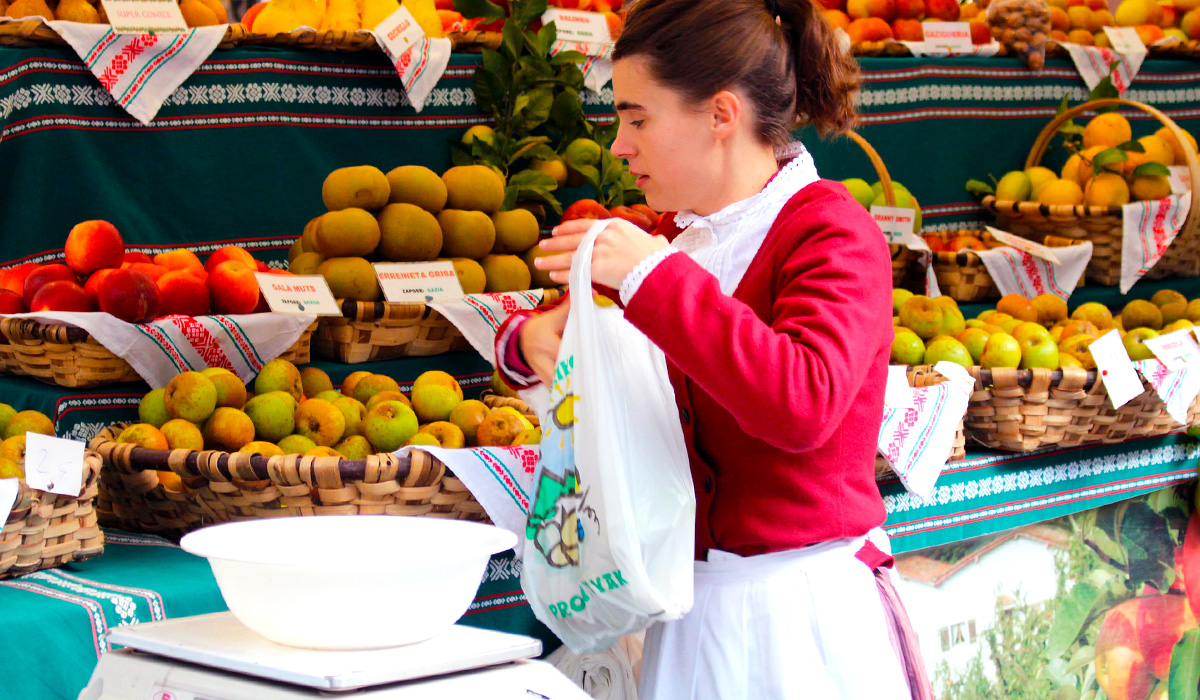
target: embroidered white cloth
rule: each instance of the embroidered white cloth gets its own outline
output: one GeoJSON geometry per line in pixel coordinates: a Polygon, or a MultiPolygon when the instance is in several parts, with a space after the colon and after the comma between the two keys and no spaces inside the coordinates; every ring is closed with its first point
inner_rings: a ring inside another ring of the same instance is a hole
{"type": "Polygon", "coordinates": [[[912,406],[904,408],[886,409],[878,440],[878,450],[908,490],[924,499],[928,499],[951,453],[957,429],[966,412],[974,381],[964,368],[954,363],[943,361],[934,366],[935,370],[947,377],[947,381],[931,386],[912,388],[912,406]]]}
{"type": "Polygon", "coordinates": [[[1123,295],[1159,261],[1180,231],[1189,213],[1191,204],[1191,192],[1169,196],[1161,200],[1132,202],[1123,206],[1123,235],[1120,290],[1123,295]]]}
{"type": "Polygon", "coordinates": [[[252,380],[265,364],[286,351],[317,318],[311,314],[262,313],[241,315],[216,315],[195,317],[175,315],[164,317],[145,324],[130,324],[104,312],[43,312],[8,315],[12,318],[28,318],[43,322],[65,324],[84,329],[108,350],[125,360],[153,388],[165,387],[172,378],[181,372],[216,367],[230,369],[244,381],[252,380]]]}
{"type": "MultiPolygon", "coordinates": [[[[533,475],[539,455],[539,447],[531,446],[466,448],[450,449],[438,447],[420,446],[421,450],[428,452],[444,463],[475,497],[496,526],[512,531],[521,543],[525,540],[527,515],[533,493],[533,475]]],[[[403,447],[394,453],[403,457],[414,447],[403,447]]]]}
{"type": "Polygon", "coordinates": [[[1165,405],[1168,413],[1174,420],[1184,426],[1188,425],[1188,410],[1192,403],[1200,392],[1200,366],[1187,366],[1175,371],[1170,371],[1162,361],[1155,358],[1134,363],[1136,369],[1153,388],[1165,405]]]}
{"type": "Polygon", "coordinates": [[[417,113],[421,112],[428,97],[446,70],[452,51],[453,44],[450,39],[424,37],[400,56],[394,56],[380,36],[372,31],[377,43],[388,56],[397,72],[409,101],[417,113]]]}
{"type": "Polygon", "coordinates": [[[1089,90],[1094,89],[1104,77],[1111,75],[1113,84],[1119,94],[1124,94],[1135,78],[1147,54],[1143,52],[1125,54],[1119,53],[1110,48],[1080,45],[1067,42],[1058,42],[1067,49],[1080,75],[1089,90]],[[1109,67],[1114,60],[1120,63],[1115,70],[1110,71],[1109,67]]]}
{"type": "Polygon", "coordinates": [[[451,302],[433,302],[429,305],[448,319],[464,336],[476,351],[495,367],[496,363],[494,348],[495,336],[500,325],[514,312],[535,308],[543,299],[544,289],[517,292],[472,294],[451,302]]]}
{"type": "Polygon", "coordinates": [[[1054,248],[1053,252],[1060,262],[1056,264],[1027,252],[1006,246],[983,251],[976,251],[1002,295],[1017,293],[1029,298],[1045,293],[1052,293],[1066,301],[1078,284],[1093,253],[1093,243],[1088,241],[1079,245],[1054,248]]]}
{"type": "Polygon", "coordinates": [[[110,25],[57,21],[49,21],[48,25],[66,41],[114,99],[118,105],[144,125],[148,125],[154,118],[164,102],[213,52],[226,34],[227,25],[194,28],[185,33],[135,34],[116,34],[110,25]]]}
{"type": "Polygon", "coordinates": [[[605,652],[577,654],[573,652],[564,644],[547,656],[546,660],[595,700],[637,700],[637,668],[641,661],[644,632],[624,636],[605,652]]]}

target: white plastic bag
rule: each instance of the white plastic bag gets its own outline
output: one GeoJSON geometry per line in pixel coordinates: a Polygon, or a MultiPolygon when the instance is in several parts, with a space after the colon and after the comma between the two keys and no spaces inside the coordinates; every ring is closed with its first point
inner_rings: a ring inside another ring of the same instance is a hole
{"type": "Polygon", "coordinates": [[[685,445],[663,353],[627,321],[617,306],[599,307],[592,299],[590,264],[595,237],[608,221],[595,224],[576,253],[570,274],[571,304],[549,396],[549,409],[542,414],[541,456],[534,477],[536,496],[527,522],[521,585],[537,617],[576,653],[604,651],[624,634],[647,628],[654,621],[678,619],[692,607],[695,499],[685,445]]]}

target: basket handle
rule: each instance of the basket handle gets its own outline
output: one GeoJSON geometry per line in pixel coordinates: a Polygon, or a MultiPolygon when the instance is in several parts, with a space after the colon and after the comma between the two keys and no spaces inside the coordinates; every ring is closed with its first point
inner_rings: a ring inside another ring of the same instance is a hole
{"type": "Polygon", "coordinates": [[[1190,143],[1180,127],[1164,113],[1152,106],[1131,100],[1110,98],[1086,102],[1068,109],[1050,121],[1038,136],[1025,164],[1026,169],[1039,164],[1051,140],[1060,126],[1068,120],[1094,109],[1110,106],[1125,106],[1138,109],[1158,119],[1175,137],[1180,143],[1184,152],[1192,182],[1191,197],[1191,207],[1188,218],[1179,234],[1179,238],[1195,233],[1200,227],[1200,180],[1200,162],[1195,151],[1189,147],[1190,143]]]}
{"type": "Polygon", "coordinates": [[[890,176],[881,158],[873,147],[859,134],[855,131],[847,131],[846,134],[864,151],[874,168],[880,181],[886,204],[890,206],[895,206],[895,199],[890,176]]]}

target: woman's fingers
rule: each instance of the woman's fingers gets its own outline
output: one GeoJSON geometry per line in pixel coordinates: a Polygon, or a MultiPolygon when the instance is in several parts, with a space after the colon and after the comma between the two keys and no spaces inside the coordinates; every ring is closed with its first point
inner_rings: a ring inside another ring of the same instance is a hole
{"type": "Polygon", "coordinates": [[[552,235],[556,237],[567,235],[581,235],[586,233],[596,221],[592,219],[575,219],[561,223],[552,230],[552,235]]]}

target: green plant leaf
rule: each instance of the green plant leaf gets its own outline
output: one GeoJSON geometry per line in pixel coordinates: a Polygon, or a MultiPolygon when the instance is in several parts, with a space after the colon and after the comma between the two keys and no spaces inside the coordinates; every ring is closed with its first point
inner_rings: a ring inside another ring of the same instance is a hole
{"type": "Polygon", "coordinates": [[[558,158],[558,154],[548,144],[536,144],[525,153],[525,157],[531,160],[554,160],[558,158]]]}
{"type": "Polygon", "coordinates": [[[1101,552],[1114,561],[1122,565],[1127,564],[1127,558],[1124,550],[1102,528],[1098,527],[1091,532],[1092,539],[1096,546],[1101,552]]]}
{"type": "Polygon", "coordinates": [[[537,43],[540,49],[540,55],[544,58],[548,56],[550,49],[554,44],[557,39],[557,29],[554,21],[544,25],[537,33],[537,43]]]}
{"type": "Polygon", "coordinates": [[[1128,159],[1124,151],[1118,148],[1110,148],[1096,154],[1092,162],[1094,175],[1098,175],[1105,171],[1107,166],[1126,161],[1128,159]]]}
{"type": "Polygon", "coordinates": [[[505,196],[501,208],[502,211],[511,211],[515,206],[520,189],[520,188],[510,185],[505,188],[505,196]]]}
{"type": "Polygon", "coordinates": [[[538,188],[546,192],[553,191],[557,186],[557,182],[547,174],[537,171],[527,169],[513,175],[508,182],[510,186],[514,186],[538,188]]]}
{"type": "Polygon", "coordinates": [[[1197,686],[1200,681],[1200,628],[1192,628],[1183,634],[1179,642],[1173,647],[1171,656],[1168,691],[1170,700],[1194,700],[1197,696],[1197,686]]]}
{"type": "Polygon", "coordinates": [[[1085,645],[1076,650],[1067,664],[1066,669],[1067,673],[1074,673],[1090,664],[1095,658],[1095,649],[1093,646],[1085,645]]]}
{"type": "Polygon", "coordinates": [[[515,59],[521,55],[521,50],[524,44],[524,39],[522,29],[517,23],[511,22],[506,22],[502,31],[502,46],[508,53],[510,57],[515,59]]]}
{"type": "Polygon", "coordinates": [[[1133,172],[1133,176],[1152,175],[1156,175],[1166,177],[1170,177],[1170,170],[1163,164],[1156,162],[1147,162],[1136,167],[1133,172]]]}
{"type": "Polygon", "coordinates": [[[475,158],[460,144],[452,144],[451,149],[451,161],[454,166],[461,166],[472,165],[476,163],[475,158]]]}
{"type": "Polygon", "coordinates": [[[1130,140],[1115,147],[1127,152],[1145,153],[1145,148],[1141,143],[1135,140],[1130,140]]]}
{"type": "Polygon", "coordinates": [[[483,18],[486,23],[505,18],[505,12],[501,7],[487,0],[454,0],[454,5],[457,11],[467,18],[483,18]]]}
{"type": "Polygon", "coordinates": [[[521,0],[512,5],[513,11],[513,19],[523,27],[527,26],[534,20],[542,16],[545,12],[547,8],[547,0],[521,0]]]}
{"type": "Polygon", "coordinates": [[[1080,582],[1075,585],[1067,595],[1059,603],[1055,611],[1047,639],[1044,653],[1047,659],[1054,659],[1062,656],[1077,640],[1092,609],[1101,597],[1101,591],[1087,582],[1080,582]]]}
{"type": "Polygon", "coordinates": [[[1084,132],[1084,127],[1080,125],[1076,124],[1072,121],[1068,121],[1057,130],[1057,133],[1065,137],[1074,136],[1082,136],[1084,132]]]}
{"type": "Polygon", "coordinates": [[[585,55],[580,52],[572,50],[566,50],[557,54],[551,59],[551,63],[555,65],[572,64],[583,63],[586,59],[585,55]]]}
{"type": "Polygon", "coordinates": [[[526,133],[545,123],[549,116],[554,97],[552,90],[545,88],[539,88],[521,96],[518,101],[525,100],[525,105],[518,116],[517,112],[514,108],[514,130],[519,133],[526,133]]]}
{"type": "Polygon", "coordinates": [[[567,131],[570,126],[576,124],[584,119],[584,114],[581,101],[578,92],[571,88],[567,88],[556,95],[549,114],[549,121],[561,131],[567,131]]]}
{"type": "Polygon", "coordinates": [[[994,195],[995,191],[993,187],[979,180],[973,179],[969,179],[965,186],[966,191],[972,195],[977,197],[981,197],[987,195],[994,195]]]}
{"type": "Polygon", "coordinates": [[[561,203],[549,192],[535,188],[519,188],[516,202],[534,202],[542,204],[548,207],[560,216],[563,210],[561,203]]]}
{"type": "Polygon", "coordinates": [[[1055,114],[1055,116],[1061,115],[1069,109],[1069,94],[1064,94],[1062,99],[1057,108],[1055,114]]]}

